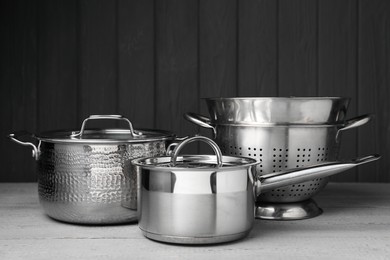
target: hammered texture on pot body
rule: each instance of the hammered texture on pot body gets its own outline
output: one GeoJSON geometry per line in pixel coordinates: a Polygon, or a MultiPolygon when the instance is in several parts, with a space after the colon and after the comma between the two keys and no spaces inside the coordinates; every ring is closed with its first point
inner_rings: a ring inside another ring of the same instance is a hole
{"type": "Polygon", "coordinates": [[[165,141],[152,141],[154,142],[123,144],[74,144],[41,142],[41,152],[38,162],[38,189],[40,201],[46,213],[51,217],[62,221],[83,224],[104,224],[129,222],[137,220],[137,175],[130,170],[130,161],[135,158],[161,155],[165,154],[165,141]]]}
{"type": "MultiPolygon", "coordinates": [[[[241,156],[250,157],[261,161],[257,171],[259,175],[323,163],[324,162],[337,160],[339,151],[339,143],[335,138],[337,131],[337,126],[306,126],[302,127],[284,126],[265,127],[230,125],[216,125],[218,134],[216,140],[220,147],[223,154],[235,156],[241,156]]],[[[263,193],[258,197],[258,201],[279,203],[304,201],[312,197],[325,187],[328,182],[329,178],[317,178],[309,181],[276,189],[263,193]]]]}

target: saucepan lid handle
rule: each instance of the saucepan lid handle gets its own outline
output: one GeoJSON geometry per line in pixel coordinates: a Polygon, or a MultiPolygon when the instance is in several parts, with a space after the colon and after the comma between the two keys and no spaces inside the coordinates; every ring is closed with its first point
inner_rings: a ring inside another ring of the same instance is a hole
{"type": "Polygon", "coordinates": [[[177,157],[178,157],[180,151],[188,144],[196,141],[200,141],[205,143],[209,145],[213,150],[216,155],[217,163],[217,167],[222,167],[223,165],[222,157],[222,153],[220,149],[216,143],[212,140],[209,138],[202,136],[195,136],[186,139],[178,144],[177,145],[174,149],[171,154],[171,161],[170,163],[172,167],[176,166],[177,157]]]}

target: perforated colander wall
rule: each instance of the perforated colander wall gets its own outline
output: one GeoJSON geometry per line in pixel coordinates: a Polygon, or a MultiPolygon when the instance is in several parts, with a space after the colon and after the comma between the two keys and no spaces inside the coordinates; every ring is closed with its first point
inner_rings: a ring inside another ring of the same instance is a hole
{"type": "MultiPolygon", "coordinates": [[[[222,153],[228,155],[249,157],[261,160],[259,167],[259,175],[273,172],[277,172],[293,168],[299,168],[328,161],[329,157],[329,147],[292,147],[294,148],[278,147],[267,148],[250,146],[245,147],[231,144],[233,145],[224,145],[220,146],[222,153]]],[[[261,201],[276,202],[295,202],[309,199],[325,186],[328,182],[328,178],[319,178],[299,184],[291,185],[261,194],[259,198],[261,201]]]]}

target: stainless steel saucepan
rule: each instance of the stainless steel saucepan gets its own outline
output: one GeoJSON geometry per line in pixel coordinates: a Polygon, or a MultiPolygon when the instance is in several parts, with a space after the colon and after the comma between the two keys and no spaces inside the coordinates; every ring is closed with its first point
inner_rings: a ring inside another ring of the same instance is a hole
{"type": "Polygon", "coordinates": [[[82,224],[110,224],[137,221],[137,179],[136,173],[131,172],[130,161],[135,158],[164,155],[169,141],[174,140],[174,134],[165,131],[155,130],[134,130],[131,121],[119,115],[92,115],[84,120],[80,131],[64,130],[46,132],[32,136],[38,140],[38,146],[30,142],[21,141],[22,133],[9,134],[9,138],[16,142],[33,148],[33,155],[37,161],[38,173],[38,182],[39,200],[47,215],[55,219],[67,222],[82,224]],[[127,123],[128,129],[85,129],[87,121],[102,119],[119,120],[127,123]]]}
{"type": "Polygon", "coordinates": [[[256,175],[256,168],[259,167],[260,162],[252,158],[232,156],[223,156],[217,144],[209,138],[201,136],[195,136],[187,139],[177,145],[170,156],[134,159],[132,163],[140,175],[139,200],[140,206],[139,226],[145,236],[151,239],[170,243],[189,244],[206,244],[226,242],[236,240],[244,237],[251,231],[254,221],[255,198],[262,192],[266,192],[276,188],[306,181],[310,179],[326,177],[346,170],[361,164],[377,160],[380,156],[374,155],[352,161],[342,162],[330,162],[304,169],[297,169],[275,174],[256,175]],[[211,145],[216,155],[178,155],[184,146],[195,141],[201,141],[211,145]]]}

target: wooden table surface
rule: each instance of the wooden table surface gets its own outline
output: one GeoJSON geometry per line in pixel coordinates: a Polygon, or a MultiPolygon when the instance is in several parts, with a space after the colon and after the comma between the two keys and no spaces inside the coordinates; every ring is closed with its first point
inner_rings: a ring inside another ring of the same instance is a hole
{"type": "Polygon", "coordinates": [[[254,228],[246,239],[219,245],[197,246],[180,246],[154,242],[143,237],[136,224],[108,226],[84,226],[61,223],[51,219],[45,215],[39,204],[36,183],[0,183],[0,259],[166,259],[268,259],[390,259],[390,184],[346,183],[331,183],[318,195],[314,199],[325,212],[321,215],[312,219],[296,221],[274,221],[256,220],[254,228]]]}

